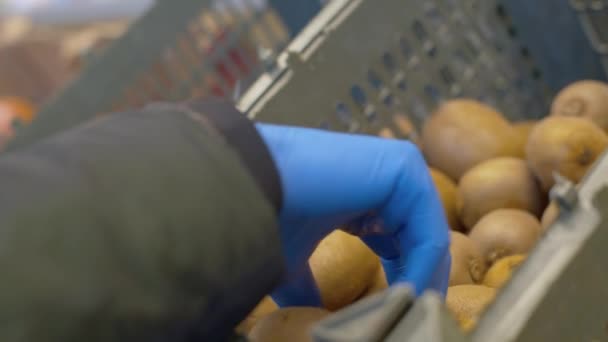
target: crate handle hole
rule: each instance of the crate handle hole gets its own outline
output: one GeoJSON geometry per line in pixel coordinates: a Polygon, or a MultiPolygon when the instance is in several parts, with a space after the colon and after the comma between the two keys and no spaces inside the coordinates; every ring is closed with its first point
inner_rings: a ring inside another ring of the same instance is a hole
{"type": "Polygon", "coordinates": [[[416,20],[412,25],[412,29],[415,35],[420,41],[424,41],[428,38],[428,34],[422,23],[418,20],[416,20]]]}
{"type": "Polygon", "coordinates": [[[435,58],[437,54],[437,49],[436,45],[429,42],[429,44],[426,44],[425,49],[427,53],[428,56],[432,58],[435,58]]]}
{"type": "Polygon", "coordinates": [[[382,86],[382,81],[380,78],[374,71],[370,70],[368,72],[368,81],[369,83],[374,89],[379,90],[382,86]]]}
{"type": "Polygon", "coordinates": [[[506,10],[504,6],[502,4],[498,4],[496,7],[496,13],[498,17],[504,20],[508,19],[508,15],[506,10]]]}
{"type": "Polygon", "coordinates": [[[395,102],[393,95],[389,93],[387,93],[382,96],[382,101],[384,105],[388,108],[392,108],[394,106],[395,102]]]}
{"type": "Polygon", "coordinates": [[[440,92],[435,86],[431,85],[427,85],[424,89],[426,94],[430,100],[434,103],[439,103],[441,99],[441,94],[440,92]]]}
{"type": "Polygon", "coordinates": [[[352,121],[352,114],[350,110],[347,106],[347,105],[341,102],[336,105],[336,115],[339,121],[345,125],[349,125],[352,121]]]}
{"type": "Polygon", "coordinates": [[[355,103],[356,103],[361,106],[363,106],[367,103],[367,99],[365,93],[361,87],[357,85],[353,85],[351,89],[351,96],[355,103]]]}

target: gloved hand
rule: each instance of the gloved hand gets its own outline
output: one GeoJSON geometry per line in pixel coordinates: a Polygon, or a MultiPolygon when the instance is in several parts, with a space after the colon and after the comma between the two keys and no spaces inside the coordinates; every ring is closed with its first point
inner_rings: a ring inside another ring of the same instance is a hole
{"type": "Polygon", "coordinates": [[[368,136],[344,134],[304,128],[257,124],[257,128],[270,150],[279,172],[283,189],[283,205],[280,215],[280,231],[288,272],[287,280],[271,295],[280,306],[305,305],[321,305],[320,296],[307,262],[318,242],[336,228],[342,228],[360,237],[381,259],[389,284],[408,283],[418,295],[427,289],[434,289],[444,294],[447,289],[450,265],[449,232],[443,209],[424,160],[416,146],[406,141],[389,140],[368,136]]]}

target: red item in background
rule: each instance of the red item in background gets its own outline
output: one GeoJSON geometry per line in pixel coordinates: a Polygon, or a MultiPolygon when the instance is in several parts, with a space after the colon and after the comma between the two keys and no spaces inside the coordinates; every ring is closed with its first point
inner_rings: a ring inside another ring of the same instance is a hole
{"type": "MultiPolygon", "coordinates": [[[[253,66],[258,63],[254,47],[240,39],[235,45],[227,47],[227,55],[225,59],[215,63],[215,69],[218,75],[228,87],[228,90],[233,90],[238,80],[245,77],[249,76],[253,70],[253,66]]],[[[213,56],[216,50],[225,44],[229,31],[223,29],[218,35],[216,39],[208,51],[208,56],[213,56]]],[[[211,92],[216,96],[223,97],[227,95],[220,85],[215,82],[211,86],[211,92]]]]}
{"type": "Polygon", "coordinates": [[[0,99],[0,150],[2,150],[7,143],[15,136],[15,123],[24,124],[28,124],[33,120],[35,113],[35,109],[33,105],[26,100],[16,97],[5,97],[0,99]]]}
{"type": "Polygon", "coordinates": [[[0,112],[3,116],[7,113],[16,119],[23,123],[27,124],[31,122],[34,118],[36,110],[34,106],[28,101],[22,98],[16,97],[0,97],[0,112]]]}

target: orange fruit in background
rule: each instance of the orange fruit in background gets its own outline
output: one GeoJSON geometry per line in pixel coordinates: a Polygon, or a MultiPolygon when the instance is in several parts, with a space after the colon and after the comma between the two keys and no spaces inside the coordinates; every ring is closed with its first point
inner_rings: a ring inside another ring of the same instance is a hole
{"type": "Polygon", "coordinates": [[[0,112],[7,112],[12,115],[17,119],[26,124],[31,122],[34,118],[36,110],[33,104],[27,100],[19,97],[0,97],[0,112]]]}
{"type": "Polygon", "coordinates": [[[15,123],[24,124],[29,124],[33,120],[35,113],[35,107],[28,101],[18,97],[0,97],[0,150],[3,150],[5,146],[15,135],[15,123]]]}

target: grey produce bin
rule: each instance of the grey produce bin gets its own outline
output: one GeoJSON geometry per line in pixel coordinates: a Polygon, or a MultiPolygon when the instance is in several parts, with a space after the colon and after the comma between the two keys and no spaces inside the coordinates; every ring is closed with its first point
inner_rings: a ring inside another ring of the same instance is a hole
{"type": "Polygon", "coordinates": [[[278,59],[272,71],[260,78],[239,102],[240,109],[258,120],[347,131],[376,133],[384,127],[394,125],[394,115],[406,115],[418,127],[438,103],[444,99],[463,96],[476,98],[497,107],[511,119],[518,120],[539,118],[546,113],[551,94],[531,56],[509,34],[510,25],[507,13],[497,11],[497,1],[459,1],[451,0],[412,2],[382,0],[378,1],[333,1],[301,33],[278,59]]]}
{"type": "MultiPolygon", "coordinates": [[[[389,126],[399,135],[398,118],[406,116],[419,127],[442,99],[461,96],[474,97],[497,106],[512,120],[535,119],[546,114],[551,92],[542,78],[533,57],[510,32],[514,29],[507,7],[495,1],[429,1],[416,3],[397,0],[347,0],[331,2],[280,55],[273,69],[258,80],[239,102],[239,108],[254,120],[375,134],[389,126]]],[[[577,188],[562,179],[550,194],[560,207],[560,216],[481,319],[473,333],[467,336],[460,331],[436,294],[429,293],[416,300],[406,288],[395,288],[351,306],[320,323],[312,332],[316,342],[375,341],[497,341],[608,341],[608,271],[601,261],[607,257],[608,225],[604,217],[608,210],[608,158],[604,155],[577,188]]]]}

